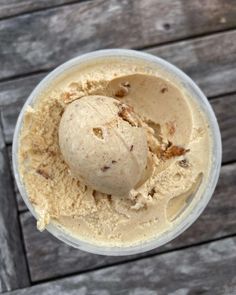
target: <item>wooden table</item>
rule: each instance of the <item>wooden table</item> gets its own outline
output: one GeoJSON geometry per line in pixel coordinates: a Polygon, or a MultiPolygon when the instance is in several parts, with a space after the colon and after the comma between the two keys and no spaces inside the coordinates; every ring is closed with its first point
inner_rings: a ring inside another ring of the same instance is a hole
{"type": "Polygon", "coordinates": [[[236,0],[196,0],[192,1],[176,0],[115,0],[109,1],[37,0],[0,0],[0,241],[0,293],[23,295],[54,294],[104,295],[113,294],[145,295],[164,294],[176,295],[211,294],[236,294],[236,0]],[[46,232],[40,233],[36,230],[35,221],[24,204],[14,183],[11,167],[11,151],[12,137],[17,116],[24,102],[37,83],[52,69],[66,60],[92,50],[117,47],[138,49],[164,58],[180,67],[194,79],[207,95],[216,113],[221,129],[223,145],[223,163],[219,182],[213,198],[199,220],[189,229],[173,242],[145,254],[125,257],[109,257],[89,254],[72,248],[55,239],[46,232]]]}

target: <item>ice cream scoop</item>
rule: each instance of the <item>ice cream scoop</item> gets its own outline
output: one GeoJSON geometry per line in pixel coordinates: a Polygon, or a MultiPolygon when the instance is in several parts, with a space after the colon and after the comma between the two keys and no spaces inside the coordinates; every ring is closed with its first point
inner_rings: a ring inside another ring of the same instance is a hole
{"type": "Polygon", "coordinates": [[[146,130],[142,127],[142,122],[130,106],[110,97],[95,95],[93,96],[86,96],[76,100],[69,104],[62,116],[59,128],[59,143],[61,151],[65,161],[68,165],[72,175],[94,189],[107,194],[125,196],[140,180],[147,164],[147,157],[148,151],[146,130]]]}

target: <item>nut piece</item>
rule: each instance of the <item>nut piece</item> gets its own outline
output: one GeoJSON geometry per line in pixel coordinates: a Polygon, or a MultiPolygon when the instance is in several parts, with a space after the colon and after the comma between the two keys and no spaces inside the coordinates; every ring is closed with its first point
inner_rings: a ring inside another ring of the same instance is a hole
{"type": "Polygon", "coordinates": [[[162,151],[162,157],[166,159],[169,159],[173,157],[185,155],[185,154],[191,150],[187,149],[186,149],[182,147],[173,145],[171,142],[169,142],[167,147],[166,150],[165,149],[163,153],[162,151]]]}
{"type": "Polygon", "coordinates": [[[115,94],[115,96],[119,98],[123,98],[123,97],[128,95],[130,86],[129,82],[125,82],[125,83],[120,84],[118,89],[115,94]]]}
{"type": "Polygon", "coordinates": [[[37,173],[46,179],[50,179],[51,178],[48,173],[49,172],[47,172],[44,170],[40,168],[39,167],[36,171],[37,173]]]}
{"type": "Polygon", "coordinates": [[[140,120],[136,114],[135,115],[133,107],[130,106],[126,104],[120,103],[117,104],[117,105],[119,109],[118,116],[123,119],[123,120],[127,122],[132,126],[139,127],[141,126],[140,121],[140,120]]]}

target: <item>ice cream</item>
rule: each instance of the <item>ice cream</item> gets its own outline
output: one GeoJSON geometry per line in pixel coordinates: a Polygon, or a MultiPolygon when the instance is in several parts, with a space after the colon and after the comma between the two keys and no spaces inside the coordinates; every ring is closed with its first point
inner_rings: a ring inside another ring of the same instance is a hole
{"type": "Polygon", "coordinates": [[[199,106],[180,82],[150,63],[130,58],[118,58],[110,57],[87,63],[75,69],[68,70],[65,75],[58,78],[39,96],[36,103],[26,111],[20,138],[19,160],[20,166],[20,174],[30,200],[38,214],[38,228],[42,231],[50,222],[55,224],[71,235],[93,244],[124,247],[137,244],[156,238],[173,227],[188,214],[199,199],[208,179],[211,155],[211,136],[206,118],[199,106]]]}
{"type": "Polygon", "coordinates": [[[146,131],[142,126],[140,122],[141,121],[129,106],[120,102],[113,98],[105,96],[94,96],[86,96],[78,100],[73,101],[66,109],[62,117],[59,128],[59,143],[62,154],[69,167],[73,177],[77,178],[92,188],[103,193],[121,196],[127,196],[132,188],[139,182],[144,172],[147,162],[147,155],[148,151],[146,131]]]}

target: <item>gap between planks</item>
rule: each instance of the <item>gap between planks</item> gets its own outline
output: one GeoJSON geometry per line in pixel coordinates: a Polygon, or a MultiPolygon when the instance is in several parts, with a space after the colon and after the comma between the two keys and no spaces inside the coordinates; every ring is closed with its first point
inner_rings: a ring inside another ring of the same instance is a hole
{"type": "Polygon", "coordinates": [[[12,176],[10,172],[10,165],[6,147],[0,126],[0,204],[1,202],[0,211],[0,251],[0,260],[1,264],[0,269],[0,292],[9,291],[13,289],[30,285],[29,280],[29,269],[27,273],[26,259],[28,258],[24,254],[22,242],[21,226],[17,210],[17,206],[14,194],[12,180],[12,176]]]}
{"type": "MultiPolygon", "coordinates": [[[[7,16],[0,16],[0,21],[5,20],[7,20],[13,18],[27,15],[43,11],[54,9],[80,3],[85,2],[91,2],[95,0],[73,0],[59,4],[55,4],[50,6],[46,6],[41,8],[37,8],[30,10],[23,11],[18,13],[13,13],[7,16]]],[[[0,7],[1,9],[1,5],[0,3],[0,7]]]]}
{"type": "MultiPolygon", "coordinates": [[[[169,46],[174,45],[181,45],[181,43],[195,41],[201,40],[202,41],[210,37],[216,37],[224,34],[225,33],[235,32],[236,34],[236,27],[234,28],[227,29],[223,30],[220,30],[213,32],[202,34],[186,37],[188,38],[182,38],[166,42],[161,43],[157,43],[142,47],[138,48],[126,48],[128,49],[140,51],[150,53],[147,51],[157,50],[169,45],[169,46]]],[[[9,76],[5,78],[0,78],[0,83],[11,82],[15,80],[21,79],[41,74],[45,74],[45,76],[48,74],[53,70],[59,66],[64,63],[63,61],[63,63],[50,67],[45,67],[42,69],[25,73],[9,76]]],[[[221,95],[221,94],[217,94],[217,96],[210,96],[210,98],[214,98],[221,95]]],[[[222,96],[228,94],[227,92],[223,92],[222,96]]],[[[229,94],[235,93],[234,90],[233,92],[229,92],[229,94]]],[[[80,56],[86,53],[84,53],[77,55],[80,56]]],[[[83,0],[86,1],[94,1],[92,0],[83,0]]],[[[65,61],[66,62],[71,59],[69,59],[65,61]]]]}
{"type": "MultiPolygon", "coordinates": [[[[23,231],[20,219],[20,214],[24,212],[23,211],[21,212],[18,210],[17,211],[17,219],[19,226],[19,234],[21,241],[23,254],[25,259],[26,269],[30,284],[32,283],[30,271],[29,264],[27,257],[27,253],[26,248],[23,231]]],[[[10,181],[11,187],[14,187],[15,183],[14,175],[12,173],[12,169],[10,168],[11,162],[9,156],[10,156],[8,152],[6,153],[6,157],[8,164],[8,165],[10,172],[10,181]]],[[[13,190],[13,193],[15,197],[16,198],[16,192],[17,191],[13,190]]],[[[8,146],[5,141],[5,147],[7,151],[8,147],[8,146]]],[[[16,205],[17,209],[18,209],[18,205],[17,198],[16,200],[16,205]]],[[[1,120],[0,123],[1,124],[1,120]]],[[[0,126],[1,129],[1,125],[0,126]]]]}
{"type": "Polygon", "coordinates": [[[128,265],[121,265],[117,267],[111,267],[94,272],[71,277],[52,282],[41,284],[28,288],[9,293],[9,295],[55,294],[82,294],[86,295],[93,294],[151,294],[157,294],[157,289],[159,295],[174,294],[206,294],[223,295],[236,294],[236,285],[234,264],[236,261],[235,251],[236,247],[236,238],[229,238],[224,240],[209,244],[205,246],[200,246],[195,249],[187,249],[181,253],[170,253],[161,256],[138,261],[128,265]],[[231,249],[234,251],[227,251],[231,249]]]}
{"type": "Polygon", "coordinates": [[[177,40],[204,33],[235,28],[236,24],[234,13],[235,9],[234,0],[229,0],[226,5],[223,0],[213,0],[203,6],[200,0],[188,2],[183,5],[182,0],[169,0],[164,2],[152,0],[146,1],[120,1],[116,0],[109,2],[101,1],[74,4],[75,8],[68,6],[63,9],[56,9],[35,14],[31,16],[18,18],[0,22],[0,38],[5,41],[0,43],[2,47],[1,53],[2,64],[1,79],[39,70],[51,68],[74,56],[97,49],[117,47],[130,48],[137,48],[158,43],[163,44],[172,40],[177,40]],[[31,31],[27,30],[30,23],[31,31]],[[118,27],[112,28],[118,22],[118,27]],[[108,21],[111,25],[107,26],[108,21]]]}
{"type": "MultiPolygon", "coordinates": [[[[139,47],[135,47],[131,48],[134,50],[143,51],[154,49],[163,46],[172,45],[176,43],[179,43],[187,41],[193,41],[196,39],[200,39],[210,36],[208,37],[224,33],[231,32],[236,30],[236,26],[231,28],[226,29],[218,30],[212,32],[208,32],[202,33],[187,37],[183,38],[181,38],[160,43],[154,43],[147,46],[139,47]]],[[[1,79],[0,81],[1,83],[1,79]]]]}
{"type": "MultiPolygon", "coordinates": [[[[111,267],[123,265],[127,265],[131,263],[147,259],[154,257],[161,256],[171,253],[175,252],[179,252],[187,249],[200,247],[208,244],[225,240],[229,238],[233,238],[236,237],[236,231],[235,234],[226,235],[218,238],[207,240],[202,242],[196,243],[189,245],[177,247],[169,250],[164,250],[160,252],[156,253],[148,254],[145,256],[137,257],[113,263],[112,263],[98,267],[93,268],[86,270],[74,272],[67,274],[62,275],[60,276],[56,276],[52,278],[44,279],[36,281],[31,281],[31,285],[34,286],[49,282],[53,282],[64,278],[68,278],[72,277],[76,275],[86,274],[104,269],[111,267]]],[[[95,254],[91,254],[89,255],[93,255],[95,254]]]]}

